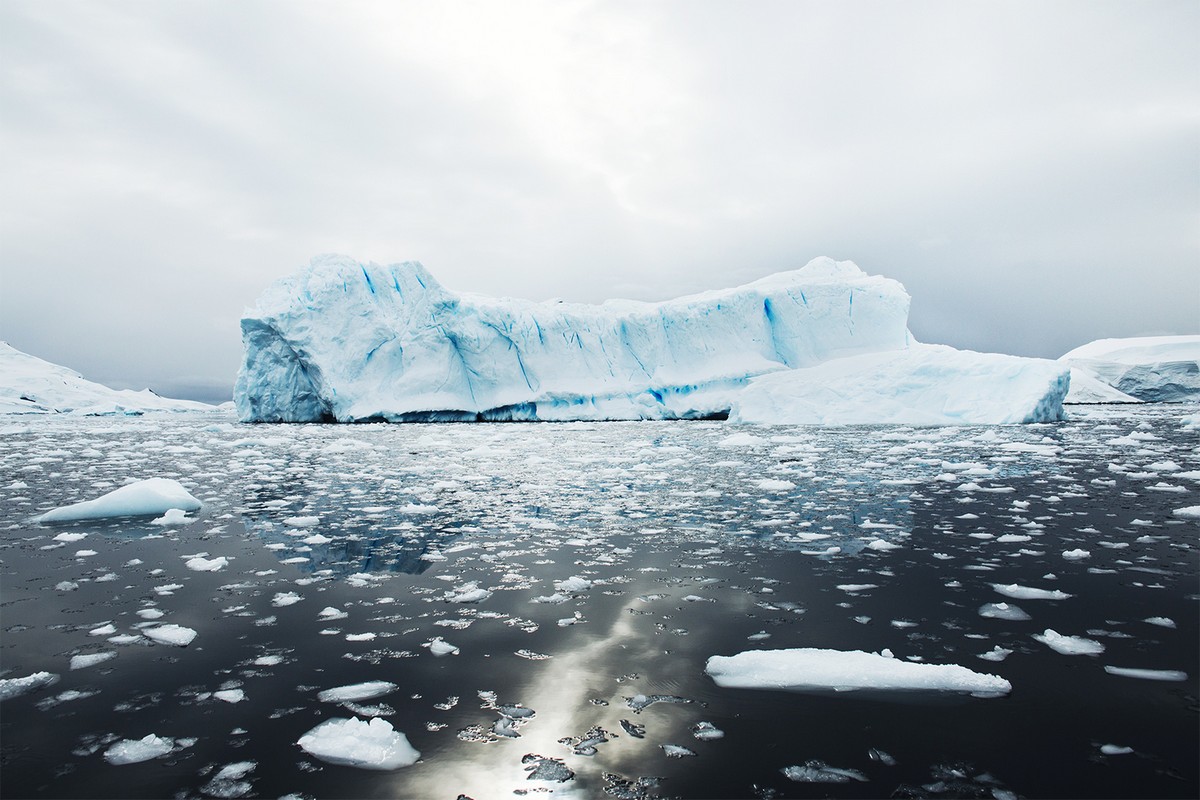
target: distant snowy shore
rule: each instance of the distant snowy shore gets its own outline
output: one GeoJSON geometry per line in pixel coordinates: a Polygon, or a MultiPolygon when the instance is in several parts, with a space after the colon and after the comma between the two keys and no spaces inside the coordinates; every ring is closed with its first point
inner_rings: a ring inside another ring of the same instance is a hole
{"type": "Polygon", "coordinates": [[[4,342],[0,342],[0,413],[21,414],[69,413],[90,416],[109,415],[136,415],[148,412],[217,411],[218,407],[204,403],[162,397],[147,389],[142,391],[118,390],[84,379],[79,373],[20,351],[4,342]]]}

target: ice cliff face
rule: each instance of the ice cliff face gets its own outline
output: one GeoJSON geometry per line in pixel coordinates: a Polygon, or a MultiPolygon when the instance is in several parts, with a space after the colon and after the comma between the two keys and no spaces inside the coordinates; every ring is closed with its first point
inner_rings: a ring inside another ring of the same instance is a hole
{"type": "MultiPolygon", "coordinates": [[[[1073,368],[1136,399],[1148,402],[1194,402],[1200,399],[1200,335],[1170,336],[1104,339],[1093,341],[1069,352],[1058,359],[1073,368]]],[[[1068,396],[1068,402],[1109,402],[1118,401],[1107,397],[1097,400],[1089,396],[1068,396]]]]}
{"type": "Polygon", "coordinates": [[[777,370],[811,366],[832,358],[907,347],[909,297],[898,282],[864,273],[852,262],[818,258],[801,269],[777,274],[738,288],[703,293],[660,303],[609,301],[601,305],[543,303],[460,294],[444,289],[419,263],[363,264],[342,256],[325,256],[271,286],[242,320],[244,359],[234,394],[242,421],[305,422],[309,421],[528,420],[691,418],[726,415],[736,392],[752,377],[777,370]]]}

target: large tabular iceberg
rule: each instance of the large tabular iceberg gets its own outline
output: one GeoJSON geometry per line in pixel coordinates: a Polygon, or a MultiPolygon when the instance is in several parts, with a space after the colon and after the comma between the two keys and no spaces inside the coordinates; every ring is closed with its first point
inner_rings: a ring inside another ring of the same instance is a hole
{"type": "Polygon", "coordinates": [[[738,288],[708,292],[661,303],[610,301],[598,306],[488,298],[455,293],[442,287],[420,264],[364,265],[343,256],[315,258],[307,268],[272,285],[241,321],[245,352],[234,395],[243,421],[264,421],[657,419],[724,416],[736,392],[752,377],[779,370],[811,366],[832,358],[907,347],[909,296],[898,282],[866,274],[851,262],[819,258],[797,271],[779,273],[738,288]]]}
{"type": "Polygon", "coordinates": [[[756,377],[734,402],[730,421],[751,423],[829,425],[878,424],[936,425],[1029,423],[1061,420],[1070,378],[1070,367],[1054,361],[958,350],[946,346],[915,344],[903,352],[867,354],[834,360],[812,367],[756,377]]]}
{"type": "MultiPolygon", "coordinates": [[[[1103,339],[1094,341],[1066,353],[1059,360],[1132,398],[1150,402],[1193,402],[1200,399],[1200,335],[1103,339]]],[[[1119,402],[1120,398],[1096,398],[1089,394],[1073,394],[1067,397],[1067,402],[1119,402]]]]}

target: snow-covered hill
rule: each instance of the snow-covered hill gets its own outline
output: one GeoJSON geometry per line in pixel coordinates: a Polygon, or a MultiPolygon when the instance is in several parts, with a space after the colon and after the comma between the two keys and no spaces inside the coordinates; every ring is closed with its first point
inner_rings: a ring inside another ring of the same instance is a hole
{"type": "Polygon", "coordinates": [[[43,360],[16,349],[4,342],[0,342],[0,413],[48,413],[67,412],[86,415],[138,414],[150,411],[217,411],[216,407],[204,403],[160,397],[148,389],[142,391],[118,390],[87,380],[73,370],[43,360]]]}

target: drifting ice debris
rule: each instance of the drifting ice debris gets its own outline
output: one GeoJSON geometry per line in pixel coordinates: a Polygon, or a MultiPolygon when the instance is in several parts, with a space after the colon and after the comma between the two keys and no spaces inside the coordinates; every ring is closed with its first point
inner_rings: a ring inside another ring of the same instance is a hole
{"type": "Polygon", "coordinates": [[[979,608],[978,612],[981,617],[988,618],[1001,619],[1011,621],[1023,621],[1031,619],[1030,615],[1016,605],[1000,602],[1002,603],[988,603],[983,605],[979,608]]]}
{"type": "Polygon", "coordinates": [[[819,760],[810,760],[802,766],[791,766],[781,769],[782,773],[791,780],[798,782],[815,783],[845,783],[851,780],[866,782],[868,778],[862,773],[855,770],[832,767],[819,760]]]}
{"type": "Polygon", "coordinates": [[[52,673],[41,671],[22,678],[8,678],[0,679],[0,701],[7,700],[35,690],[51,686],[59,681],[59,675],[52,673]]]}
{"type": "Polygon", "coordinates": [[[104,758],[112,765],[124,765],[151,760],[190,747],[197,739],[176,739],[150,734],[139,740],[121,740],[110,746],[104,753],[104,758]]]}
{"type": "Polygon", "coordinates": [[[993,589],[997,592],[1010,598],[1022,600],[1058,600],[1069,599],[1073,595],[1057,590],[1047,590],[1031,587],[1022,586],[1014,583],[1009,585],[997,584],[992,584],[993,589]]]}
{"type": "Polygon", "coordinates": [[[529,773],[526,780],[537,780],[561,782],[565,782],[574,778],[575,773],[564,764],[562,760],[535,754],[526,754],[522,759],[522,764],[526,765],[525,770],[529,773]]]}
{"type": "Polygon", "coordinates": [[[640,739],[645,737],[645,726],[640,724],[634,723],[621,718],[620,723],[623,729],[632,737],[640,739]]]}
{"type": "Polygon", "coordinates": [[[152,628],[143,629],[142,634],[156,642],[183,647],[189,645],[197,635],[197,630],[175,624],[167,624],[152,628]]]}
{"type": "Polygon", "coordinates": [[[371,681],[357,684],[341,686],[325,690],[318,693],[318,699],[322,702],[332,702],[336,703],[355,702],[378,698],[394,692],[399,688],[396,684],[385,681],[371,681]]]}
{"type": "Polygon", "coordinates": [[[913,663],[896,659],[888,654],[806,648],[795,649],[746,651],[730,657],[714,656],[707,661],[706,671],[718,686],[738,688],[765,688],[799,690],[923,690],[965,692],[990,698],[1011,692],[1010,682],[995,675],[977,673],[962,666],[913,663]]]}
{"type": "Polygon", "coordinates": [[[701,721],[692,726],[692,734],[697,740],[708,741],[718,739],[724,737],[724,732],[716,727],[713,723],[705,721],[701,721]]]}
{"type": "Polygon", "coordinates": [[[1126,677],[1146,680],[1179,682],[1187,680],[1188,674],[1183,671],[1128,668],[1105,665],[1105,671],[1109,674],[1126,677]]]}
{"type": "Polygon", "coordinates": [[[1059,653],[1066,655],[1085,655],[1094,656],[1103,653],[1105,649],[1104,645],[1099,642],[1082,637],[1062,635],[1051,629],[1047,628],[1042,634],[1033,634],[1032,637],[1059,653]]]}
{"type": "Polygon", "coordinates": [[[235,798],[244,796],[252,790],[252,784],[248,781],[242,780],[258,766],[256,761],[243,761],[225,765],[218,772],[201,790],[205,794],[213,797],[224,798],[235,798]]]}
{"type": "Polygon", "coordinates": [[[96,499],[56,508],[35,518],[35,522],[42,523],[130,516],[160,515],[172,509],[186,511],[198,511],[203,505],[176,481],[163,478],[151,478],[123,486],[96,499]]]}
{"type": "Polygon", "coordinates": [[[588,756],[593,756],[597,754],[596,745],[604,743],[615,737],[600,726],[594,726],[581,736],[575,737],[567,737],[557,740],[562,744],[570,748],[575,755],[588,756]]]}
{"type": "Polygon", "coordinates": [[[668,758],[676,758],[696,756],[696,752],[686,747],[668,743],[659,745],[668,758]]]}
{"type": "Polygon", "coordinates": [[[595,306],[462,296],[443,288],[420,264],[364,265],[343,256],[324,256],[269,287],[241,323],[245,354],[234,393],[240,419],[266,422],[464,420],[667,419],[723,415],[747,378],[775,370],[806,366],[837,356],[906,347],[909,297],[896,281],[868,276],[852,263],[819,258],[797,271],[775,274],[739,288],[704,293],[661,303],[614,301],[595,306]]]}
{"type": "Polygon", "coordinates": [[[691,703],[691,700],[672,695],[663,695],[659,694],[651,695],[638,694],[634,696],[625,698],[627,706],[636,713],[640,713],[645,708],[656,703],[684,704],[691,703]]]}
{"type": "Polygon", "coordinates": [[[405,735],[396,731],[390,723],[380,718],[373,718],[368,722],[353,718],[334,718],[322,722],[300,737],[297,743],[302,749],[321,760],[336,764],[368,769],[391,770],[412,765],[419,759],[420,755],[409,743],[405,735]]]}

